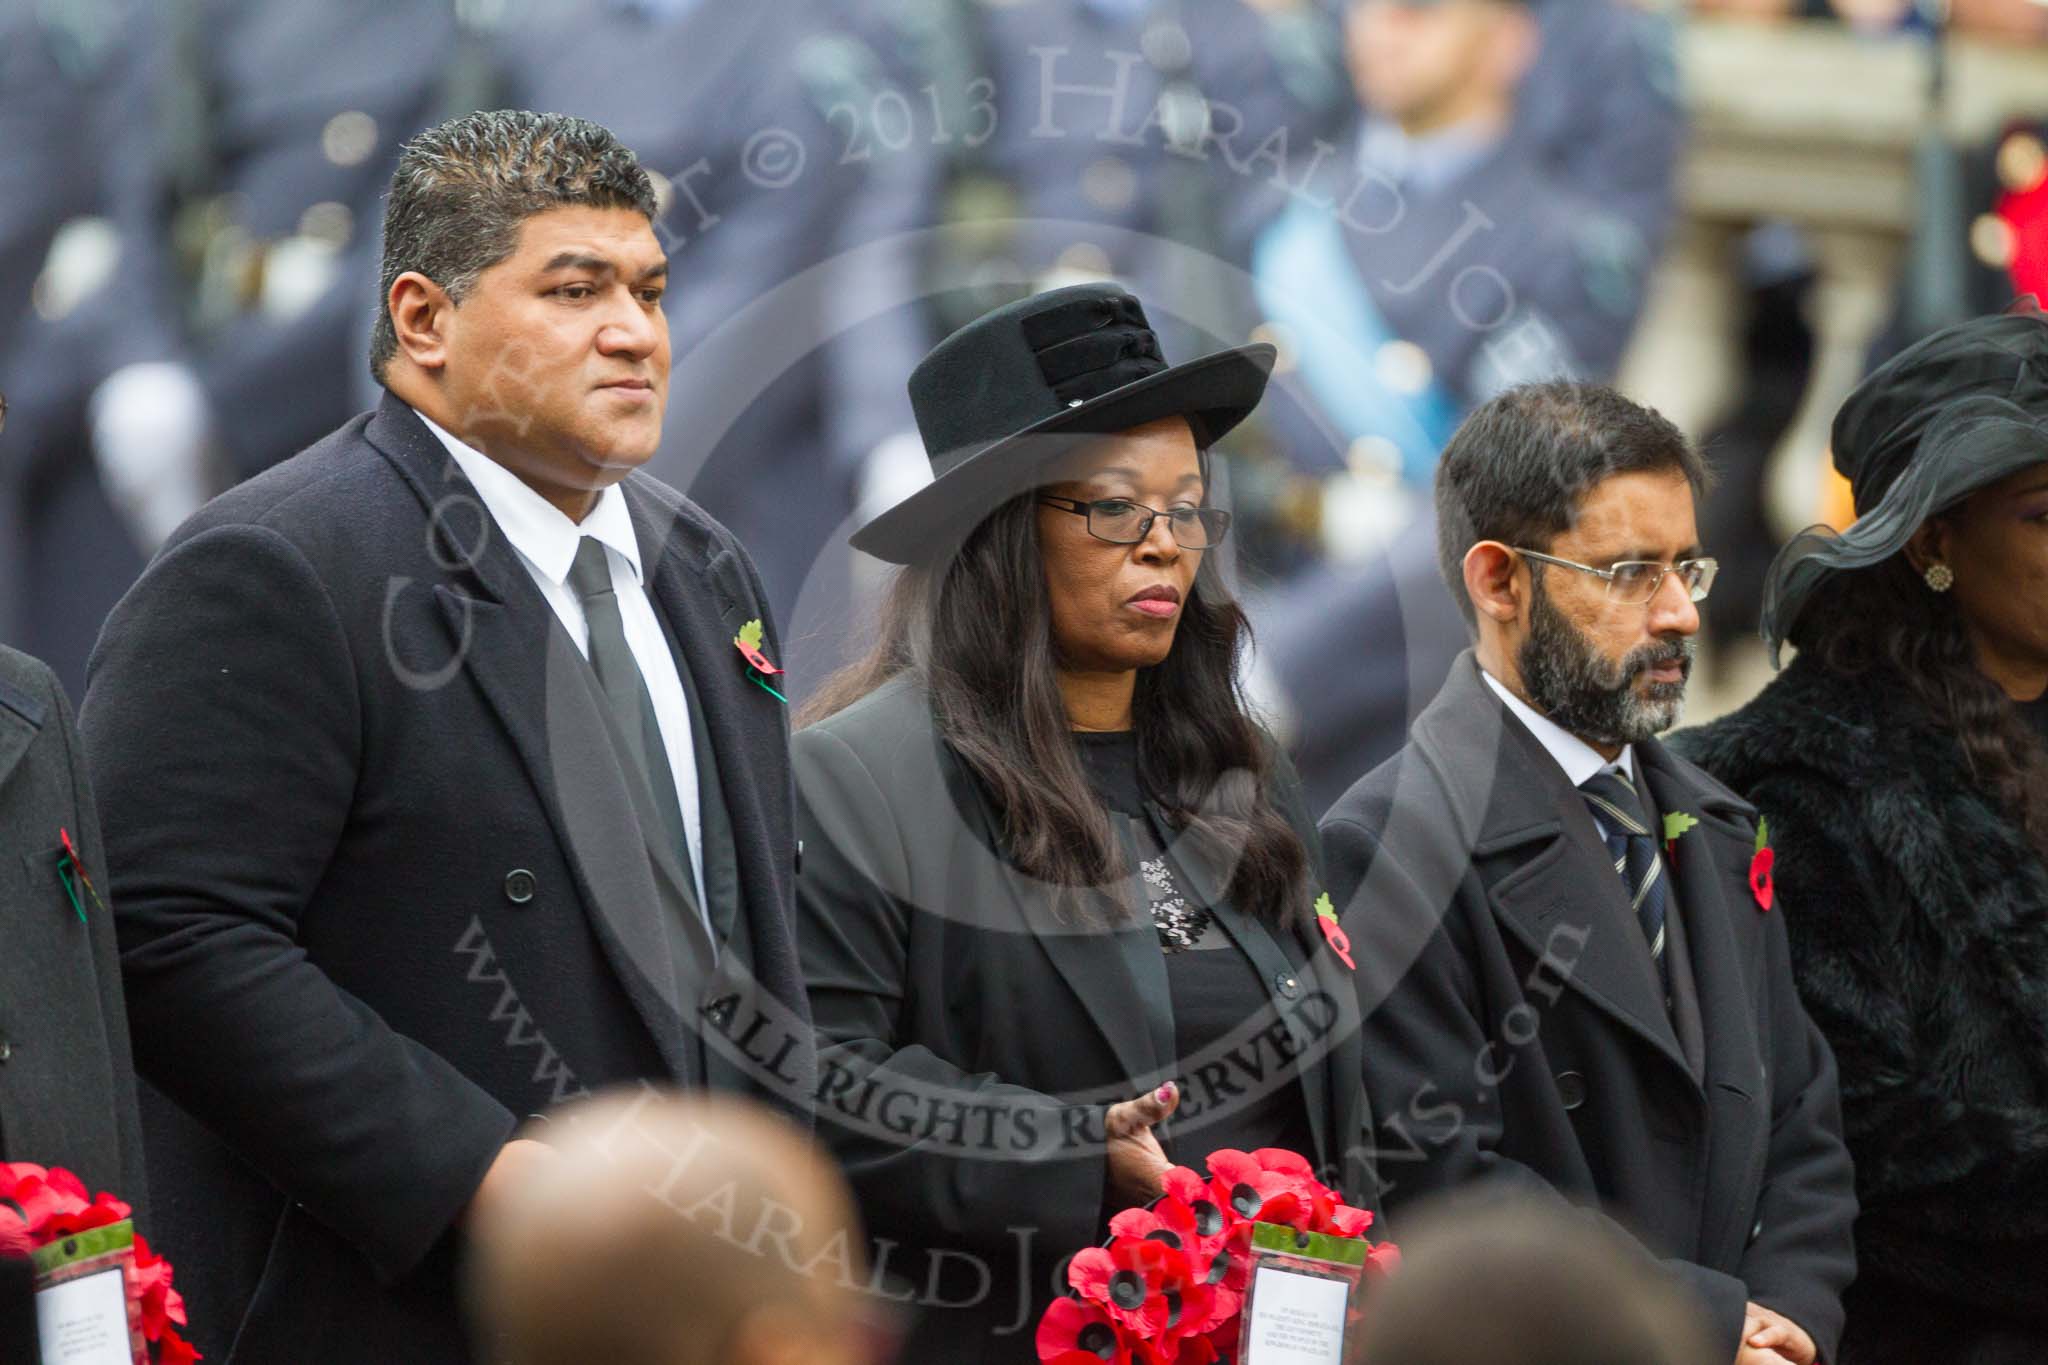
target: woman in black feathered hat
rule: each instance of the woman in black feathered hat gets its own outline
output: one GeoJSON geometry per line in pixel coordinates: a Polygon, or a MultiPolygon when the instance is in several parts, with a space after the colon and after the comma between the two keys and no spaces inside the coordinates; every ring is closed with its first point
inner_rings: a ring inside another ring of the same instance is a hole
{"type": "Polygon", "coordinates": [[[1834,425],[1835,462],[1852,484],[1858,517],[1845,533],[1807,532],[1780,554],[1768,584],[1764,634],[1774,650],[1789,640],[1799,656],[1744,710],[1673,744],[1749,798],[1764,813],[1803,996],[1839,1057],[1846,1133],[1857,1165],[1859,1278],[1848,1294],[1842,1363],[1942,1361],[1962,1365],[2048,1361],[2048,698],[2048,319],[2031,307],[1944,330],[1889,361],[1852,394],[1834,425]]]}
{"type": "Polygon", "coordinates": [[[911,1292],[921,1322],[906,1360],[1035,1361],[1034,1331],[1068,1255],[1103,1238],[1106,1216],[1156,1196],[1168,1162],[1200,1167],[1215,1149],[1284,1148],[1301,1154],[1358,1205],[1372,1196],[1359,1162],[1367,1134],[1351,972],[1314,911],[1321,883],[1315,826],[1284,758],[1244,709],[1235,680],[1246,624],[1216,573],[1229,515],[1210,503],[1210,448],[1258,403],[1274,353],[1256,345],[1169,367],[1137,301],[1112,287],[1080,285],[998,309],[939,344],[909,382],[934,482],[857,533],[855,546],[903,566],[866,657],[826,684],[797,736],[800,943],[820,1036],[819,1130],[849,1169],[886,1276],[911,1292]]]}

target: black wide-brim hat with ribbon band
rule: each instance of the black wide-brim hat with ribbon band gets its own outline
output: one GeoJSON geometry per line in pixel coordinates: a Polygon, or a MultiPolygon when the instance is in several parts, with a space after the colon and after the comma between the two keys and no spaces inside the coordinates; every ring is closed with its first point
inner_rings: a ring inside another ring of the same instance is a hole
{"type": "Polygon", "coordinates": [[[2026,466],[2048,463],[2048,317],[2030,295],[2003,315],[1978,318],[1934,333],[1880,366],[1847,398],[1833,425],[1833,462],[1851,486],[1857,520],[1840,534],[1823,525],[1804,530],[1779,552],[1767,578],[1761,628],[1774,662],[1816,588],[1832,573],[1871,567],[1896,555],[1927,520],[2026,466]]]}
{"type": "Polygon", "coordinates": [[[850,538],[854,548],[892,563],[916,564],[942,553],[1004,501],[1044,481],[1045,466],[1083,441],[1178,415],[1186,418],[1203,453],[1250,414],[1262,397],[1276,355],[1273,347],[1257,343],[1169,366],[1137,299],[1112,285],[1085,284],[1042,293],[993,310],[940,342],[918,365],[908,381],[912,407],[934,475],[932,483],[870,521],[850,538]]]}

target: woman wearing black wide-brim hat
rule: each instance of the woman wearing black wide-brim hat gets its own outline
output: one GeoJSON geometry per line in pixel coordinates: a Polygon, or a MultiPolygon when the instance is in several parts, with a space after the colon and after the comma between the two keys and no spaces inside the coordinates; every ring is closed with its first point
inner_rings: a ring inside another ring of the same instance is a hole
{"type": "Polygon", "coordinates": [[[1674,746],[1749,798],[1765,816],[1802,996],[1839,1058],[1845,1130],[1857,1167],[1859,1277],[1846,1296],[1841,1365],[1941,1361],[1959,1365],[2038,1365],[2048,1353],[2048,696],[2048,317],[2029,307],[1938,332],[1881,367],[1851,395],[1834,425],[1834,461],[1852,484],[1858,518],[1845,532],[1809,531],[1779,555],[1768,583],[1764,633],[1774,650],[1789,642],[1799,655],[1756,700],[1732,717],[1675,739],[1674,746]]]}
{"type": "Polygon", "coordinates": [[[902,565],[867,656],[827,683],[797,736],[800,944],[821,1042],[818,1129],[847,1166],[888,1274],[917,1287],[919,1323],[908,1360],[1034,1361],[1033,1331],[1067,1255],[1102,1238],[1106,1215],[1155,1196],[1168,1162],[1200,1167],[1211,1150],[1278,1147],[1300,1152],[1359,1205],[1373,1197],[1358,1161],[1368,1136],[1349,970],[1319,929],[1316,828],[1283,757],[1242,706],[1234,671],[1246,628],[1213,563],[1230,518],[1208,502],[1211,448],[1259,402],[1274,353],[1255,345],[1170,367],[1136,299],[1111,286],[1078,286],[999,308],[940,343],[911,377],[910,390],[935,480],[854,536],[854,546],[902,565]]]}

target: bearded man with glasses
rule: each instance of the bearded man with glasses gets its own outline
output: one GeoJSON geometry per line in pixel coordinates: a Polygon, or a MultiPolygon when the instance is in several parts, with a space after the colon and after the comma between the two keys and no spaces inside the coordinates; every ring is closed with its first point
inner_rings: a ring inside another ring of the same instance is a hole
{"type": "Polygon", "coordinates": [[[1765,832],[1754,808],[1656,739],[1679,720],[1703,601],[1718,568],[1697,543],[1696,503],[1708,479],[1702,459],[1668,421],[1607,388],[1562,382],[1511,389],[1479,408],[1448,444],[1436,477],[1443,574],[1477,636],[1399,754],[1352,787],[1321,824],[1335,902],[1355,950],[1380,1189],[1397,1237],[1403,1210],[1433,1191],[1475,1184],[1542,1190],[1613,1220],[1687,1288],[1723,1358],[1745,1365],[1832,1360],[1842,1321],[1840,1294],[1854,1274],[1852,1169],[1842,1140],[1835,1061],[1797,997],[1765,832]]]}

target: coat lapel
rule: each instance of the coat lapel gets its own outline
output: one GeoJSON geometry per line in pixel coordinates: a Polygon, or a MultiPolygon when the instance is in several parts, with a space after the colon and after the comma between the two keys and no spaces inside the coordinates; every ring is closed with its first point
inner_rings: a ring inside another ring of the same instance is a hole
{"type": "Polygon", "coordinates": [[[1638,923],[1589,811],[1558,766],[1480,678],[1477,662],[1469,651],[1454,667],[1444,690],[1416,722],[1415,741],[1448,799],[1456,828],[1471,829],[1470,862],[1483,871],[1496,918],[1538,958],[1553,950],[1553,936],[1563,930],[1578,936],[1576,962],[1562,977],[1568,988],[1673,1064],[1692,1082],[1638,923]]]}
{"type": "MultiPolygon", "coordinates": [[[[1076,924],[1055,917],[1045,897],[1026,893],[1019,898],[1036,937],[1116,1056],[1134,1096],[1171,1078],[1176,1055],[1170,989],[1156,931],[1148,916],[1127,914],[1113,923],[1076,924]]],[[[1138,876],[1123,880],[1123,906],[1144,905],[1145,893],[1138,876]]],[[[1118,912],[1118,907],[1105,896],[1088,897],[1086,913],[1098,918],[1118,912]]],[[[1135,843],[1125,834],[1127,855],[1135,856],[1135,843]]]]}
{"type": "MultiPolygon", "coordinates": [[[[969,826],[969,834],[990,853],[990,863],[1019,923],[1024,925],[1072,992],[1135,1093],[1171,1078],[1168,1064],[1173,1058],[1170,994],[1156,932],[1148,917],[1111,918],[1115,908],[1101,895],[1082,897],[1079,911],[1057,908],[1043,887],[1013,867],[1004,855],[1000,815],[966,766],[933,731],[932,740],[938,751],[940,774],[953,807],[969,826]]],[[[1125,904],[1143,904],[1143,889],[1135,872],[1124,886],[1125,904]]],[[[1126,840],[1126,856],[1135,854],[1135,842],[1126,840]]],[[[994,923],[1007,917],[995,915],[985,922],[994,923]]]]}
{"type": "Polygon", "coordinates": [[[691,710],[693,748],[699,756],[700,811],[707,833],[725,840],[738,870],[736,895],[721,898],[708,908],[713,925],[724,938],[738,932],[739,903],[774,905],[775,887],[761,884],[761,874],[788,854],[761,844],[746,849],[733,844],[740,828],[762,831],[770,827],[761,805],[762,785],[737,781],[760,756],[750,751],[749,738],[788,725],[785,706],[747,680],[745,665],[733,642],[745,620],[764,616],[764,610],[740,583],[719,572],[710,540],[660,505],[630,481],[622,484],[656,609],[668,631],[691,710]],[[753,819],[740,818],[734,802],[742,803],[753,819]]]}
{"type": "MultiPolygon", "coordinates": [[[[1310,1156],[1320,1171],[1334,1170],[1344,1153],[1344,1123],[1358,1121],[1354,1105],[1349,1114],[1332,1111],[1331,1094],[1348,1094],[1350,1088],[1333,1085],[1332,1071],[1341,1078],[1348,1063],[1352,1078],[1360,1077],[1355,1055],[1358,1044],[1356,991],[1349,981],[1332,980],[1327,969],[1335,964],[1334,953],[1308,953],[1308,967],[1299,967],[1278,938],[1263,924],[1228,903],[1221,868],[1190,838],[1167,843],[1197,902],[1210,908],[1218,923],[1251,962],[1277,1016],[1293,1020],[1292,1032],[1304,1055],[1315,1060],[1295,1068],[1316,1149],[1310,1156]],[[1276,991],[1277,982],[1297,981],[1300,992],[1291,1000],[1276,991]],[[1319,1017],[1325,1003],[1335,1008],[1332,1017],[1319,1017]]],[[[1152,822],[1163,840],[1169,839],[1172,832],[1155,810],[1152,822]]]]}
{"type": "MultiPolygon", "coordinates": [[[[639,474],[619,484],[634,526],[654,606],[668,633],[691,709],[703,831],[719,847],[706,850],[706,887],[712,924],[720,936],[716,983],[705,1004],[707,1055],[713,1080],[730,1089],[751,1089],[802,1117],[815,1080],[815,1050],[792,925],[795,852],[786,810],[793,797],[787,705],[751,680],[734,640],[747,620],[769,617],[743,561],[702,523],[664,500],[665,490],[639,474]]],[[[780,649],[771,634],[763,644],[772,661],[780,649]]]]}
{"type": "Polygon", "coordinates": [[[662,904],[632,787],[620,769],[588,666],[444,449],[404,405],[388,396],[366,433],[421,497],[440,546],[440,563],[456,565],[458,582],[434,585],[434,593],[459,661],[505,729],[565,852],[594,933],[675,1078],[693,1080],[701,1069],[687,1025],[699,988],[689,977],[709,975],[708,938],[694,963],[677,963],[647,909],[662,904]]]}
{"type": "Polygon", "coordinates": [[[1638,762],[1661,811],[1691,813],[1701,822],[1678,839],[1671,859],[1674,889],[1690,952],[1704,1038],[1710,1141],[1700,1256],[1707,1265],[1734,1264],[1739,1258],[1769,1146],[1769,1089],[1751,984],[1759,979],[1761,942],[1756,923],[1760,913],[1746,885],[1756,812],[1753,807],[1679,762],[1659,743],[1637,745],[1638,762]]]}
{"type": "MultiPolygon", "coordinates": [[[[4,786],[40,731],[45,715],[45,708],[39,700],[0,680],[0,786],[4,786]]],[[[54,839],[56,832],[54,828],[46,832],[54,839]]]]}

